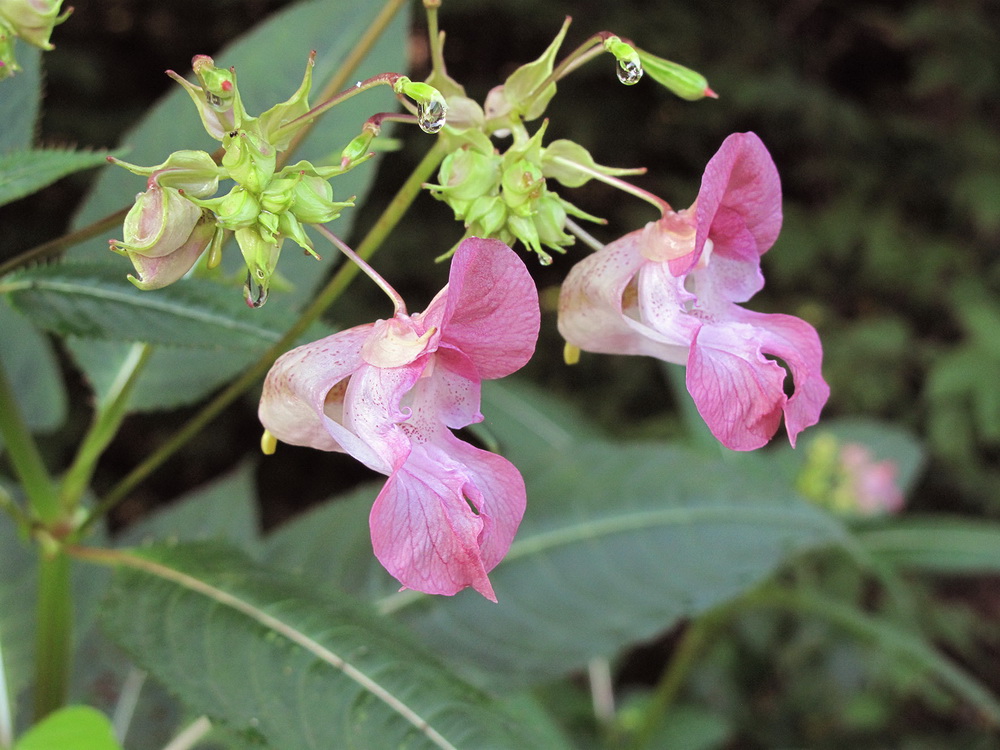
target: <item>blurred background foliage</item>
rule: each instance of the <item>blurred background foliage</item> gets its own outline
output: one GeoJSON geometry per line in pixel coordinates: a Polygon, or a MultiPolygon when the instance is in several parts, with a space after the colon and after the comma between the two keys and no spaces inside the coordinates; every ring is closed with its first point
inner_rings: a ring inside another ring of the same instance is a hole
{"type": "MultiPolygon", "coordinates": [[[[729,132],[754,130],[770,148],[782,176],[786,209],[783,234],[763,262],[767,285],[749,306],[799,315],[819,328],[832,395],[824,417],[868,415],[911,430],[928,445],[929,466],[909,499],[909,508],[1000,518],[1000,6],[988,0],[749,1],[445,0],[441,13],[449,71],[477,99],[548,44],[566,15],[574,17],[565,51],[604,28],[704,73],[721,98],[694,103],[676,100],[647,80],[630,89],[617,84],[609,58],[594,61],[563,83],[549,110],[549,138],[571,137],[588,148],[599,163],[650,168],[637,182],[683,209],[693,200],[704,164],[729,132]]],[[[906,693],[912,674],[872,647],[836,639],[821,626],[754,612],[729,626],[730,636],[711,649],[689,692],[740,729],[741,747],[841,747],[848,736],[856,746],[937,747],[998,747],[964,718],[906,735],[915,713],[906,693]],[[792,692],[786,682],[792,673],[811,677],[792,692]]],[[[162,70],[186,71],[192,54],[211,52],[285,2],[278,0],[81,0],[73,17],[53,35],[58,49],[45,57],[48,95],[40,135],[42,143],[108,147],[171,84],[162,70]]],[[[612,433],[629,437],[671,437],[682,428],[658,364],[648,359],[586,356],[576,368],[564,367],[552,309],[558,284],[583,249],[570,248],[566,258],[536,272],[548,309],[538,353],[526,373],[548,388],[577,400],[612,433]]],[[[428,262],[462,235],[447,207],[425,196],[374,262],[417,311],[440,286],[447,270],[428,262]]],[[[119,521],[233,465],[255,449],[258,432],[250,397],[124,505],[119,521]]],[[[997,658],[997,637],[979,629],[1000,610],[996,579],[921,588],[913,596],[937,599],[929,629],[967,662],[997,658]]],[[[11,256],[64,228],[88,181],[85,174],[0,210],[0,259],[11,256]]],[[[303,505],[330,493],[331,470],[351,481],[363,475],[346,459],[290,449],[283,476],[262,472],[265,520],[271,523],[294,512],[287,497],[303,505]],[[268,507],[268,485],[283,487],[284,506],[268,507]]],[[[592,183],[569,196],[579,207],[609,219],[593,235],[608,242],[654,218],[650,207],[592,183]]],[[[180,416],[135,416],[101,468],[108,478],[135,464],[180,416]]],[[[382,163],[378,185],[354,229],[359,237],[429,144],[425,135],[399,132],[408,149],[382,163]]],[[[863,602],[869,590],[848,567],[806,561],[793,575],[806,575],[834,598],[863,602]]],[[[331,313],[332,322],[346,327],[389,312],[377,289],[358,284],[331,313]]],[[[632,672],[642,678],[640,663],[659,663],[675,644],[670,639],[635,657],[632,672]]],[[[416,28],[410,49],[415,77],[427,71],[426,41],[416,28]]],[[[585,698],[564,685],[550,699],[564,710],[585,698]]],[[[700,710],[690,720],[707,727],[705,748],[718,728],[700,710]]]]}

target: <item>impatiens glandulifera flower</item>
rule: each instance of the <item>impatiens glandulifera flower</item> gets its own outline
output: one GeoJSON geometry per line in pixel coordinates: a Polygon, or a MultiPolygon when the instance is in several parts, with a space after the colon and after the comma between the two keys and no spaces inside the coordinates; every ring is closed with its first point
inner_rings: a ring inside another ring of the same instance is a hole
{"type": "Polygon", "coordinates": [[[258,416],[269,433],[282,442],[349,454],[389,478],[372,507],[370,525],[374,553],[385,568],[407,588],[434,594],[452,595],[469,585],[491,601],[497,600],[487,574],[502,559],[511,544],[525,508],[525,488],[518,470],[505,459],[461,441],[451,431],[483,420],[479,410],[481,381],[510,375],[526,363],[534,351],[540,320],[537,292],[524,264],[510,248],[498,241],[474,238],[462,241],[453,258],[448,283],[423,313],[408,315],[399,299],[394,317],[352,328],[288,352],[275,363],[265,381],[258,416]]]}
{"type": "Polygon", "coordinates": [[[755,133],[731,134],[707,165],[697,199],[690,209],[666,212],[661,219],[623,237],[575,265],[561,287],[558,328],[568,343],[582,350],[601,353],[645,355],[687,366],[686,385],[711,433],[732,450],[751,450],[766,444],[775,433],[783,416],[791,445],[801,430],[816,423],[830,391],[821,374],[822,348],[814,327],[790,315],[757,313],[740,307],[764,285],[759,258],[777,239],[782,219],[780,179],[769,153],[755,133]],[[784,393],[785,370],[775,359],[784,363],[792,373],[794,392],[790,397],[784,393]]]}

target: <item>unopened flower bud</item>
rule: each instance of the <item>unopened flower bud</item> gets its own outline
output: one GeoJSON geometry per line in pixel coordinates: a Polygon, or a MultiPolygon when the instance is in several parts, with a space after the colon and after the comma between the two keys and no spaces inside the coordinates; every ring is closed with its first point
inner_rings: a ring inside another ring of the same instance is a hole
{"type": "Polygon", "coordinates": [[[166,73],[183,86],[195,104],[207,132],[214,138],[221,141],[229,133],[240,128],[247,117],[237,87],[235,72],[215,67],[213,58],[203,55],[196,55],[192,61],[192,68],[201,85],[196,86],[171,70],[166,73]]]}
{"type": "Polygon", "coordinates": [[[224,153],[221,165],[228,170],[229,174],[239,185],[256,194],[260,194],[268,184],[274,174],[276,163],[276,150],[260,137],[247,131],[241,130],[233,134],[227,134],[223,140],[224,153]]]}
{"type": "Polygon", "coordinates": [[[263,305],[267,298],[271,279],[279,258],[282,240],[263,236],[259,230],[261,225],[236,229],[235,236],[244,258],[248,271],[245,293],[245,298],[248,305],[255,308],[263,305]]]}
{"type": "Polygon", "coordinates": [[[649,76],[681,98],[693,101],[706,97],[717,98],[717,94],[709,87],[706,78],[695,71],[678,64],[659,57],[639,49],[639,57],[643,68],[649,76]]]}
{"type": "Polygon", "coordinates": [[[202,213],[201,209],[172,188],[164,188],[152,183],[144,193],[139,194],[124,221],[124,240],[112,242],[112,248],[118,251],[134,253],[150,257],[161,257],[173,252],[187,239],[202,213]]]}
{"type": "Polygon", "coordinates": [[[299,221],[309,224],[325,223],[333,220],[339,216],[342,209],[354,205],[352,200],[339,202],[333,201],[333,187],[322,177],[305,174],[298,181],[293,190],[293,201],[291,211],[299,221]]]}
{"type": "Polygon", "coordinates": [[[191,202],[214,213],[219,224],[222,228],[233,230],[250,226],[256,222],[261,210],[260,205],[255,197],[243,187],[236,186],[226,195],[210,199],[189,198],[191,202]]]}
{"type": "Polygon", "coordinates": [[[290,208],[294,200],[293,192],[298,180],[290,177],[272,179],[260,196],[260,204],[263,210],[278,214],[285,212],[290,208]]]}
{"type": "Polygon", "coordinates": [[[224,173],[207,152],[192,150],[181,150],[171,154],[166,161],[153,167],[142,167],[128,163],[112,157],[108,157],[109,161],[135,174],[148,177],[149,182],[183,191],[186,195],[200,198],[214,194],[218,187],[219,177],[224,173]]]}
{"type": "Polygon", "coordinates": [[[341,167],[346,170],[368,157],[371,144],[376,134],[374,130],[366,128],[345,147],[341,153],[341,167]]]}
{"type": "MultiPolygon", "coordinates": [[[[12,34],[35,46],[45,50],[50,50],[54,48],[49,39],[54,27],[67,19],[73,9],[70,9],[60,16],[61,0],[0,0],[0,26],[6,25],[12,34]]],[[[5,31],[0,27],[0,35],[5,31]]]]}
{"type": "Polygon", "coordinates": [[[505,168],[502,174],[501,180],[504,200],[512,212],[527,215],[531,212],[530,202],[539,197],[545,186],[545,179],[539,166],[526,159],[519,159],[505,168]]]}
{"type": "Polygon", "coordinates": [[[500,157],[492,153],[487,154],[468,148],[462,148],[448,155],[443,161],[439,172],[440,186],[436,186],[436,192],[447,193],[445,200],[471,201],[479,197],[494,192],[500,177],[500,157]]]}
{"type": "Polygon", "coordinates": [[[472,202],[466,212],[465,219],[466,225],[474,235],[485,237],[492,237],[497,236],[506,223],[508,215],[507,206],[499,196],[484,196],[472,202]]]}
{"type": "Polygon", "coordinates": [[[201,216],[186,239],[178,248],[163,256],[153,257],[129,251],[127,253],[134,266],[137,276],[128,275],[128,279],[140,289],[149,290],[162,288],[182,278],[195,264],[206,248],[214,244],[214,239],[218,233],[215,223],[207,216],[201,216]]]}

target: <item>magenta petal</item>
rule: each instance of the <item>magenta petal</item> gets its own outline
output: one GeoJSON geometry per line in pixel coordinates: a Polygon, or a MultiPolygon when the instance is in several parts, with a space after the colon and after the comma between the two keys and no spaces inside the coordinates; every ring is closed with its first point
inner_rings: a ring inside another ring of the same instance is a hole
{"type": "Polygon", "coordinates": [[[741,320],[749,323],[758,329],[758,338],[762,352],[781,358],[791,371],[795,391],[784,407],[785,424],[791,445],[794,447],[798,433],[819,421],[820,414],[830,394],[830,388],[822,376],[822,346],[816,330],[810,325],[797,317],[780,314],[767,314],[749,311],[741,311],[741,320]]]}
{"type": "Polygon", "coordinates": [[[425,314],[426,325],[436,325],[435,318],[439,317],[443,329],[442,341],[463,352],[476,366],[482,379],[494,379],[510,374],[524,365],[533,354],[540,325],[540,315],[537,291],[527,268],[515,252],[498,240],[470,238],[461,243],[452,261],[446,296],[435,300],[425,314]],[[443,303],[444,309],[437,309],[443,303]]]}
{"type": "Polygon", "coordinates": [[[712,239],[713,253],[756,266],[760,256],[773,245],[780,231],[782,219],[780,178],[771,156],[762,142],[754,133],[731,134],[706,166],[696,204],[696,231],[695,251],[691,256],[671,263],[670,270],[677,277],[691,270],[700,259],[706,240],[712,239]]]}
{"type": "Polygon", "coordinates": [[[733,346],[735,334],[718,326],[704,326],[698,332],[692,345],[687,366],[686,384],[699,412],[714,436],[728,448],[739,451],[753,450],[766,444],[777,430],[786,398],[783,391],[785,372],[778,364],[763,357],[755,347],[733,346]]]}
{"type": "Polygon", "coordinates": [[[452,595],[470,585],[492,601],[496,600],[480,550],[480,539],[489,524],[475,513],[465,498],[466,478],[456,471],[445,472],[435,462],[413,456],[402,468],[392,474],[373,505],[370,516],[370,526],[374,553],[385,568],[405,587],[431,594],[452,595]]]}

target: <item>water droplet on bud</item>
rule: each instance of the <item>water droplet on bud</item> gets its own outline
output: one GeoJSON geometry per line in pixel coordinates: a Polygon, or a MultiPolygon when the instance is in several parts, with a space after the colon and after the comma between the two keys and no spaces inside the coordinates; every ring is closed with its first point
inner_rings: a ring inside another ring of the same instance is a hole
{"type": "Polygon", "coordinates": [[[444,105],[438,101],[433,100],[428,102],[426,106],[422,104],[418,104],[417,111],[418,123],[421,129],[426,133],[433,134],[439,132],[445,124],[446,116],[446,111],[444,105]]]}
{"type": "Polygon", "coordinates": [[[268,295],[268,290],[265,284],[259,283],[254,277],[252,273],[248,270],[246,281],[244,287],[244,296],[246,304],[253,309],[261,308],[266,302],[268,295]]]}
{"type": "Polygon", "coordinates": [[[626,85],[635,85],[642,77],[644,72],[640,64],[637,62],[625,60],[620,60],[616,69],[617,76],[620,82],[626,85]]]}
{"type": "Polygon", "coordinates": [[[546,253],[539,251],[538,253],[540,265],[545,266],[549,266],[552,264],[553,260],[552,256],[546,253]]]}

